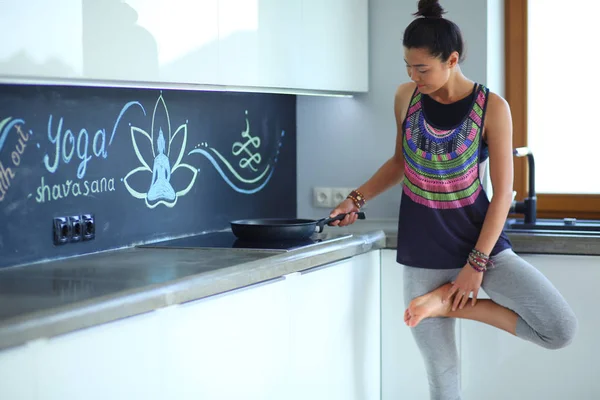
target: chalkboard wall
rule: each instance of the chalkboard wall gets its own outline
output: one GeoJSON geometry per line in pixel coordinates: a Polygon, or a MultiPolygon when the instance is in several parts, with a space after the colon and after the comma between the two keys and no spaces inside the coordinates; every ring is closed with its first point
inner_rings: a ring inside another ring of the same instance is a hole
{"type": "Polygon", "coordinates": [[[296,212],[296,135],[295,96],[266,94],[79,87],[0,85],[0,267],[5,267],[123,247],[165,238],[225,228],[232,219],[254,217],[294,217],[296,212]],[[97,231],[93,240],[57,245],[53,242],[53,219],[78,215],[94,214],[97,231]]]}

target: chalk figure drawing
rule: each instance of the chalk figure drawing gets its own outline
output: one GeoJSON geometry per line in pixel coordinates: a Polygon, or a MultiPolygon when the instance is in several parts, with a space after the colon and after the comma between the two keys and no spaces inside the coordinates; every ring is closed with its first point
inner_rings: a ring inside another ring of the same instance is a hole
{"type": "MultiPolygon", "coordinates": [[[[172,208],[177,202],[178,198],[187,194],[195,183],[199,169],[182,162],[187,144],[187,127],[188,121],[178,127],[173,134],[167,106],[161,93],[156,103],[152,117],[152,126],[150,134],[138,127],[131,125],[131,136],[134,151],[141,165],[130,171],[123,180],[125,187],[134,198],[143,199],[149,208],[154,208],[161,204],[172,208]],[[171,177],[182,168],[189,169],[193,174],[191,179],[185,188],[178,190],[171,185],[171,177]],[[139,173],[146,173],[148,177],[148,189],[144,192],[134,189],[129,181],[132,176],[139,173]],[[140,149],[140,139],[144,145],[147,140],[152,148],[153,160],[145,160],[140,149]],[[181,144],[181,148],[174,148],[174,141],[178,135],[182,135],[184,140],[175,142],[181,144]],[[171,154],[176,152],[177,158],[171,167],[171,154]]],[[[234,167],[222,153],[204,143],[189,151],[188,155],[199,154],[208,159],[227,184],[238,193],[253,194],[263,189],[272,177],[275,167],[269,163],[260,171],[258,167],[264,159],[259,152],[261,143],[260,137],[251,135],[249,121],[246,116],[246,129],[241,132],[241,141],[234,142],[231,149],[232,156],[239,157],[238,168],[234,167]],[[239,171],[250,171],[251,178],[243,177],[239,171]]],[[[273,159],[273,164],[277,163],[280,149],[282,145],[281,141],[285,134],[282,130],[277,151],[273,159]]]]}
{"type": "Polygon", "coordinates": [[[154,208],[161,204],[171,208],[177,203],[178,198],[188,193],[193,186],[197,177],[197,169],[188,164],[182,162],[187,142],[187,122],[181,125],[172,133],[170,119],[167,106],[161,94],[156,102],[152,116],[152,125],[150,134],[138,127],[131,125],[131,136],[134,151],[141,165],[129,172],[123,180],[125,186],[129,193],[135,198],[144,200],[147,207],[154,208]],[[183,168],[188,169],[192,172],[192,178],[186,187],[176,191],[170,181],[172,176],[183,168]],[[130,177],[140,173],[148,173],[148,188],[146,192],[141,192],[133,188],[129,182],[130,177]],[[152,169],[140,152],[138,140],[142,140],[142,146],[147,139],[152,149],[153,160],[149,160],[152,164],[152,169]],[[183,136],[180,149],[174,149],[172,145],[179,134],[183,136]],[[170,163],[172,152],[176,153],[177,157],[172,165],[170,163]]]}
{"type": "Polygon", "coordinates": [[[171,172],[168,158],[165,154],[165,141],[162,129],[160,129],[157,144],[159,153],[154,160],[152,182],[149,190],[147,196],[148,201],[153,202],[159,200],[174,201],[176,198],[176,194],[169,181],[170,181],[171,172]]]}

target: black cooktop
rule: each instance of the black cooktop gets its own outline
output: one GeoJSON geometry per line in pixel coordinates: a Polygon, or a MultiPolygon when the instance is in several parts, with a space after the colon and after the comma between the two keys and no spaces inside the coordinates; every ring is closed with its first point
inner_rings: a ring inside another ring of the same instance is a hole
{"type": "Polygon", "coordinates": [[[337,240],[353,236],[350,234],[335,234],[327,233],[315,234],[311,238],[303,240],[261,241],[244,241],[239,239],[230,231],[221,231],[191,236],[142,245],[137,247],[156,248],[215,248],[271,250],[280,251],[289,251],[305,247],[337,240]]]}

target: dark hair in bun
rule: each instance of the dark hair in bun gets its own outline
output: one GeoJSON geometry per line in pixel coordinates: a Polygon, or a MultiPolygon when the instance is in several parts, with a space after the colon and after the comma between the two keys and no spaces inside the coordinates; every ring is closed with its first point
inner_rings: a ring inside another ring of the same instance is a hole
{"type": "Polygon", "coordinates": [[[460,28],[453,22],[442,17],[445,11],[440,5],[438,0],[420,0],[418,3],[418,10],[414,15],[418,17],[409,24],[404,33],[403,40],[403,46],[407,48],[420,48],[427,49],[433,57],[438,57],[443,61],[447,61],[450,55],[455,51],[459,53],[461,62],[464,57],[464,44],[460,28]]]}
{"type": "Polygon", "coordinates": [[[441,18],[445,13],[444,9],[440,5],[438,0],[420,0],[418,3],[418,11],[412,15],[419,17],[434,18],[441,18]]]}

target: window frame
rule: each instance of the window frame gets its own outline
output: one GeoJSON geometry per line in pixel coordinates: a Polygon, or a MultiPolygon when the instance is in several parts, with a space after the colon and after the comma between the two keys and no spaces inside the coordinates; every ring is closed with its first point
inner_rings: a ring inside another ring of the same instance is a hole
{"type": "MultiPolygon", "coordinates": [[[[528,82],[527,78],[528,28],[528,0],[505,0],[505,13],[504,17],[505,35],[505,97],[510,106],[513,120],[513,147],[519,147],[527,146],[527,116],[528,82]]],[[[571,217],[583,219],[600,219],[600,195],[582,194],[557,194],[537,193],[537,216],[541,218],[562,218],[571,217]]],[[[527,195],[528,175],[528,170],[525,158],[514,158],[514,189],[517,193],[516,199],[521,200],[527,195]]]]}

